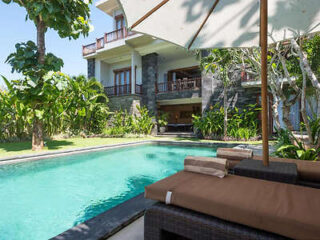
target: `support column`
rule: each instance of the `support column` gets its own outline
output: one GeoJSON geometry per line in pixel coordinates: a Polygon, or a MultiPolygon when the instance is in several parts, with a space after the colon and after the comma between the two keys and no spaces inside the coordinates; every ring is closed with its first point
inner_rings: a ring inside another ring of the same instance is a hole
{"type": "Polygon", "coordinates": [[[138,79],[137,79],[139,75],[137,71],[141,69],[141,57],[137,51],[133,50],[132,49],[131,58],[131,93],[134,94],[137,92],[135,90],[138,79]]]}
{"type": "Polygon", "coordinates": [[[135,68],[136,64],[136,60],[135,55],[136,55],[136,51],[133,50],[131,54],[131,94],[135,94],[136,78],[136,72],[135,68]]]}
{"type": "Polygon", "coordinates": [[[156,53],[152,53],[142,57],[142,81],[143,103],[148,109],[152,114],[156,115],[157,110],[156,101],[155,85],[157,81],[158,73],[158,54],[156,53]]]}
{"type": "Polygon", "coordinates": [[[101,67],[101,62],[100,60],[96,60],[95,63],[95,77],[100,83],[101,81],[101,69],[102,65],[101,67]]]}
{"type": "Polygon", "coordinates": [[[97,60],[96,58],[95,63],[95,76],[94,76],[98,82],[99,81],[103,86],[112,86],[113,84],[113,79],[109,79],[108,72],[109,68],[108,64],[101,60],[97,60]]]}

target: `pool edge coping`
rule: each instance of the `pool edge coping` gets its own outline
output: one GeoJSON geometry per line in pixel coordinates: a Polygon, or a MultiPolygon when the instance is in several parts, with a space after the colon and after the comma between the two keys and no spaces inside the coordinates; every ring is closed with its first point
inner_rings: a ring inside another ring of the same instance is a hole
{"type": "Polygon", "coordinates": [[[144,215],[145,210],[154,204],[156,201],[144,198],[144,193],[141,193],[134,197],[124,202],[98,215],[63,232],[53,237],[48,240],[90,240],[107,239],[115,234],[125,227],[132,223],[140,217],[144,215]]]}
{"type": "MultiPolygon", "coordinates": [[[[226,146],[228,145],[234,147],[238,145],[244,145],[242,144],[233,143],[201,142],[184,141],[168,140],[144,140],[140,141],[130,142],[104,145],[89,147],[69,149],[67,150],[59,150],[52,152],[39,153],[33,154],[29,154],[18,156],[14,156],[10,157],[0,158],[0,166],[2,165],[19,163],[32,161],[46,159],[56,157],[60,157],[78,154],[85,153],[100,151],[115,149],[125,147],[132,146],[136,146],[146,144],[169,144],[174,145],[207,146],[222,145],[226,146]]],[[[248,145],[250,144],[245,144],[248,145]]]]}

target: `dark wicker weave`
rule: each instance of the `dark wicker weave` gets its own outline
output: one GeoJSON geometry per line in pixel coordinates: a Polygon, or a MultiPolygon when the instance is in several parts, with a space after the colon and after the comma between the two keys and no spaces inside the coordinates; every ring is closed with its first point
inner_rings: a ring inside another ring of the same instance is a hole
{"type": "Polygon", "coordinates": [[[157,203],[146,211],[144,221],[144,240],[176,240],[180,239],[201,240],[259,240],[272,240],[289,239],[278,235],[242,225],[226,221],[207,215],[186,209],[170,205],[166,205],[162,203],[157,203]]]}
{"type": "Polygon", "coordinates": [[[233,170],[235,175],[237,175],[255,178],[285,183],[296,184],[298,176],[296,164],[292,163],[280,162],[270,162],[268,167],[265,167],[262,162],[263,161],[249,159],[245,159],[240,162],[235,166],[233,170]]]}
{"type": "Polygon", "coordinates": [[[302,186],[315,188],[320,189],[320,182],[319,182],[303,181],[298,179],[297,184],[297,185],[301,185],[302,186]]]}

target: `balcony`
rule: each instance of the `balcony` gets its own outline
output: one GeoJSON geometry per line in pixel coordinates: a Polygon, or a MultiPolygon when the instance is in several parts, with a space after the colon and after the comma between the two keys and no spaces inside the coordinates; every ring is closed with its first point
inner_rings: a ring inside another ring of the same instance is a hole
{"type": "MultiPolygon", "coordinates": [[[[126,84],[124,85],[120,85],[108,87],[105,87],[105,92],[107,95],[108,96],[118,96],[131,95],[132,93],[131,89],[131,85],[130,84],[126,84]]],[[[136,84],[135,87],[135,94],[141,95],[142,93],[142,85],[140,84],[136,84]]]]}
{"type": "Polygon", "coordinates": [[[96,39],[96,42],[88,45],[83,46],[82,52],[83,56],[84,56],[95,53],[98,50],[104,48],[105,44],[116,41],[122,39],[126,38],[126,37],[134,35],[135,33],[127,30],[124,26],[123,28],[107,33],[105,33],[103,37],[99,38],[96,39]]]}
{"type": "Polygon", "coordinates": [[[188,78],[178,79],[175,81],[170,81],[158,83],[156,83],[155,90],[156,88],[156,93],[178,92],[179,91],[198,90],[202,89],[201,88],[201,77],[196,77],[192,78],[188,78]]]}
{"type": "Polygon", "coordinates": [[[256,87],[260,87],[261,85],[261,80],[259,78],[251,76],[251,75],[244,71],[242,71],[241,74],[241,86],[245,88],[256,87]]]}

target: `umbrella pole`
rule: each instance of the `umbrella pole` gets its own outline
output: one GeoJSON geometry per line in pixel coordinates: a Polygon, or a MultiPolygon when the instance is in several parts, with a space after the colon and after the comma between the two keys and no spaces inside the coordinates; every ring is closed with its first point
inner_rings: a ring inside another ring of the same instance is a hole
{"type": "Polygon", "coordinates": [[[267,86],[267,49],[268,41],[267,37],[268,25],[268,0],[260,0],[260,34],[261,56],[261,92],[262,114],[262,131],[263,153],[263,162],[264,166],[269,166],[269,155],[268,134],[268,110],[267,91],[268,93],[267,86]]]}

